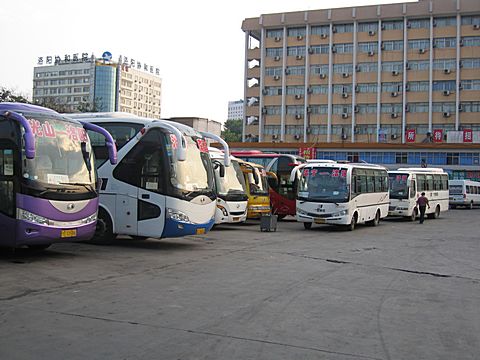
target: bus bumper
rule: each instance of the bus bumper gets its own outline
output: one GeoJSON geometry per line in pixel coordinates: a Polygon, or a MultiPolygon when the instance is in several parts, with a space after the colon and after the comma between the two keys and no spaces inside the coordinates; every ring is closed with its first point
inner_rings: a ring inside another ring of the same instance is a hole
{"type": "Polygon", "coordinates": [[[206,233],[211,230],[216,220],[213,218],[207,223],[196,224],[183,222],[171,219],[166,217],[164,230],[161,237],[166,238],[180,237],[190,235],[201,235],[206,233]]]}

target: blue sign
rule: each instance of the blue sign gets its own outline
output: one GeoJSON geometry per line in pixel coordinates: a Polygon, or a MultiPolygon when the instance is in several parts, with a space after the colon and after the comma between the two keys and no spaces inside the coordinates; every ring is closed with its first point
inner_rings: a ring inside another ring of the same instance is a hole
{"type": "Polygon", "coordinates": [[[112,58],[112,54],[110,52],[106,51],[102,54],[102,59],[105,61],[111,61],[112,58]]]}

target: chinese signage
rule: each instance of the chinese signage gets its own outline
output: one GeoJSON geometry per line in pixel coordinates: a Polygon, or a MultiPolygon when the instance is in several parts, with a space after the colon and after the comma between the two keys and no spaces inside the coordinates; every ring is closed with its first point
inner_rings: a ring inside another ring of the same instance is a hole
{"type": "Polygon", "coordinates": [[[300,149],[299,147],[299,156],[300,156],[308,160],[311,159],[315,159],[316,157],[316,148],[312,147],[308,147],[308,148],[301,147],[300,149]]]}
{"type": "Polygon", "coordinates": [[[82,53],[80,56],[79,52],[71,55],[66,54],[62,57],[57,55],[55,56],[37,57],[37,65],[57,65],[61,63],[71,63],[92,62],[94,59],[94,55],[89,56],[89,53],[82,53]]]}
{"type": "Polygon", "coordinates": [[[135,59],[120,55],[119,60],[119,64],[120,64],[126,69],[131,68],[135,69],[140,70],[154,74],[158,76],[160,75],[160,69],[151,65],[137,61],[135,59]]]}
{"type": "Polygon", "coordinates": [[[473,141],[473,133],[471,129],[464,129],[463,132],[463,142],[472,143],[473,141]]]}
{"type": "Polygon", "coordinates": [[[414,129],[407,129],[406,134],[406,142],[415,142],[416,134],[416,130],[414,129]]]}
{"type": "Polygon", "coordinates": [[[433,132],[432,137],[433,135],[433,142],[434,142],[438,143],[443,141],[443,129],[434,129],[433,132]]]}
{"type": "Polygon", "coordinates": [[[87,134],[84,128],[66,124],[64,128],[55,127],[51,125],[49,121],[46,121],[42,124],[39,120],[31,119],[29,121],[33,135],[39,138],[45,137],[46,138],[55,138],[59,135],[67,136],[71,141],[87,142],[88,140],[87,134]]]}

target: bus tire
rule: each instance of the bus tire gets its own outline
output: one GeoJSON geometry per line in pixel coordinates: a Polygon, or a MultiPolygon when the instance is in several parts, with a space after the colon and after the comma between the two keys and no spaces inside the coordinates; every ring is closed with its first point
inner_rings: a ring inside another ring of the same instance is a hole
{"type": "Polygon", "coordinates": [[[472,208],[473,210],[473,201],[471,201],[468,206],[467,208],[471,210],[472,208]]]}
{"type": "Polygon", "coordinates": [[[286,214],[279,214],[278,216],[277,214],[277,219],[280,220],[284,219],[286,216],[286,214]]]}
{"type": "Polygon", "coordinates": [[[306,230],[307,230],[311,229],[312,225],[312,223],[310,222],[303,222],[303,225],[306,230]]]}
{"type": "Polygon", "coordinates": [[[355,213],[352,218],[351,221],[351,223],[345,226],[345,229],[348,231],[353,231],[355,229],[357,222],[357,213],[355,213]]]}
{"type": "Polygon", "coordinates": [[[114,240],[116,236],[113,232],[113,226],[112,221],[108,213],[104,209],[100,208],[98,215],[96,228],[95,233],[93,239],[89,242],[97,244],[107,244],[114,240]]]}
{"type": "Polygon", "coordinates": [[[369,225],[374,226],[378,226],[380,222],[380,210],[377,210],[375,215],[374,219],[368,222],[369,225]]]}
{"type": "Polygon", "coordinates": [[[441,206],[437,205],[434,212],[429,214],[428,213],[428,218],[433,219],[437,219],[440,215],[440,207],[441,206]]]}
{"type": "Polygon", "coordinates": [[[417,210],[418,209],[414,208],[411,215],[410,214],[409,220],[411,221],[415,221],[417,217],[417,210]]]}
{"type": "Polygon", "coordinates": [[[50,244],[35,244],[31,245],[27,245],[28,248],[35,251],[42,251],[46,249],[52,245],[50,244]]]}

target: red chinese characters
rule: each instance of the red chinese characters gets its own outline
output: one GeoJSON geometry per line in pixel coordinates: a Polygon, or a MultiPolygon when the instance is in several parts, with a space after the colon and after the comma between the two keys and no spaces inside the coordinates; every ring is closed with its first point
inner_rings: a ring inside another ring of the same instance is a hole
{"type": "Polygon", "coordinates": [[[45,121],[44,125],[43,123],[43,128],[45,137],[53,138],[56,137],[55,129],[53,127],[48,121],[45,121]]]}
{"type": "Polygon", "coordinates": [[[406,134],[406,141],[409,142],[415,142],[416,134],[416,130],[414,129],[407,129],[406,134]]]}
{"type": "Polygon", "coordinates": [[[32,119],[33,120],[29,120],[30,126],[34,136],[39,137],[43,137],[44,135],[42,124],[41,125],[40,121],[32,119]]]}
{"type": "Polygon", "coordinates": [[[434,129],[433,132],[433,142],[434,142],[438,143],[443,141],[443,129],[434,129]]]}
{"type": "Polygon", "coordinates": [[[169,135],[170,139],[171,145],[173,149],[177,149],[178,147],[178,143],[176,135],[172,134],[169,135]]]}
{"type": "Polygon", "coordinates": [[[338,169],[333,169],[332,171],[332,175],[330,176],[335,177],[339,177],[340,175],[340,170],[338,169]]]}
{"type": "Polygon", "coordinates": [[[200,151],[204,153],[208,153],[208,146],[206,140],[202,139],[197,139],[197,145],[200,151]]]}
{"type": "Polygon", "coordinates": [[[473,141],[473,134],[472,129],[464,129],[463,132],[463,142],[470,143],[474,142],[473,141]]]}
{"type": "Polygon", "coordinates": [[[307,159],[315,159],[316,157],[316,148],[311,147],[307,148],[305,148],[301,147],[300,149],[299,147],[299,155],[304,158],[307,159]]]}

